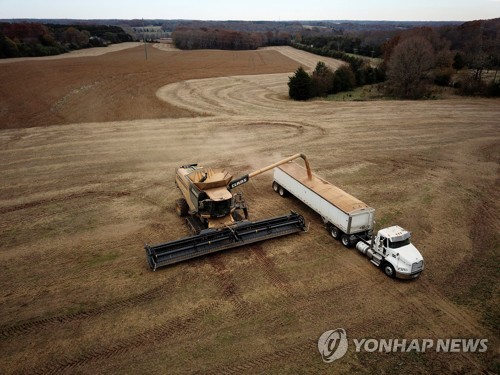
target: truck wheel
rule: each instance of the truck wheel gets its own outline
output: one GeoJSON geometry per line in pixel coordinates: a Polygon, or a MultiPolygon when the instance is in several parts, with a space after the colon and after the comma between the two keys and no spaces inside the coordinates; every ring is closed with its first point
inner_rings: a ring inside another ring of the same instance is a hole
{"type": "Polygon", "coordinates": [[[275,181],[273,181],[272,186],[272,187],[274,191],[274,192],[278,192],[279,191],[279,187],[280,187],[278,183],[275,181]]]}
{"type": "Polygon", "coordinates": [[[344,246],[348,248],[352,246],[349,236],[345,234],[344,233],[341,237],[341,241],[344,246]]]}
{"type": "Polygon", "coordinates": [[[341,235],[341,231],[336,227],[332,225],[330,227],[330,233],[333,238],[338,240],[339,239],[341,235]]]}
{"type": "Polygon", "coordinates": [[[176,212],[179,217],[183,217],[187,215],[188,213],[189,207],[185,199],[181,198],[181,199],[176,200],[175,205],[176,203],[176,212]]]}
{"type": "Polygon", "coordinates": [[[281,186],[279,186],[278,192],[281,197],[286,197],[288,192],[281,186]]]}
{"type": "Polygon", "coordinates": [[[388,276],[392,278],[396,277],[395,276],[395,270],[393,266],[389,263],[384,263],[383,268],[384,273],[388,276]]]}

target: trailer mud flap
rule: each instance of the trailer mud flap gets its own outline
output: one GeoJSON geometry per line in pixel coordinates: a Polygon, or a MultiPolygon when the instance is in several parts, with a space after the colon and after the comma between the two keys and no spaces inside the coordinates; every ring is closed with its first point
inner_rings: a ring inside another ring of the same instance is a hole
{"type": "Polygon", "coordinates": [[[200,234],[152,246],[146,245],[145,248],[147,260],[150,267],[153,271],[158,268],[208,254],[257,242],[306,230],[306,225],[303,216],[292,211],[290,215],[286,215],[257,221],[242,221],[237,224],[222,230],[210,230],[200,234]]]}

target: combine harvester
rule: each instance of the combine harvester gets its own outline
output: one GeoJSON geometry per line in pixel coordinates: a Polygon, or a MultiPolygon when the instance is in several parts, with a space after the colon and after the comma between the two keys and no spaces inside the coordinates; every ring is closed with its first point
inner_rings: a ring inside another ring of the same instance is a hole
{"type": "Polygon", "coordinates": [[[194,236],[152,246],[146,245],[145,249],[149,265],[152,270],[189,259],[220,251],[245,245],[306,230],[306,225],[303,217],[296,213],[255,221],[249,221],[247,205],[241,193],[232,194],[233,189],[249,181],[249,179],[287,162],[300,158],[304,160],[308,175],[312,176],[306,156],[302,154],[297,154],[273,164],[233,180],[231,175],[223,169],[216,169],[200,167],[196,164],[185,165],[177,169],[175,182],[184,197],[176,201],[176,211],[179,216],[186,217],[187,224],[193,232],[194,236]]]}

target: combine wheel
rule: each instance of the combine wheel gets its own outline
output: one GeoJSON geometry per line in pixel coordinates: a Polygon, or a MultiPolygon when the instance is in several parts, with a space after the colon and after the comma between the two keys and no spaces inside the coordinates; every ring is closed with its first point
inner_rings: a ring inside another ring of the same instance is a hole
{"type": "Polygon", "coordinates": [[[280,187],[278,183],[275,181],[273,181],[272,186],[273,190],[276,192],[280,191],[279,190],[279,186],[280,187]]]}
{"type": "Polygon", "coordinates": [[[279,186],[278,192],[281,197],[286,197],[288,193],[286,189],[285,189],[281,186],[279,186]]]}
{"type": "Polygon", "coordinates": [[[243,220],[243,219],[242,215],[238,212],[237,211],[233,211],[232,214],[232,216],[235,221],[239,221],[243,220]]]}
{"type": "Polygon", "coordinates": [[[189,208],[187,203],[185,199],[181,198],[181,199],[176,200],[175,205],[176,203],[176,212],[179,217],[183,217],[187,215],[188,213],[189,208]]]}

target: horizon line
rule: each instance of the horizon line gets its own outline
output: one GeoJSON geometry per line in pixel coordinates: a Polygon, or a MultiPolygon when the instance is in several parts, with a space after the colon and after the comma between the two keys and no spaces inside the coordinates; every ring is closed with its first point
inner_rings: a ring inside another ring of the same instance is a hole
{"type": "Polygon", "coordinates": [[[497,18],[482,19],[464,20],[401,20],[379,19],[375,20],[363,19],[295,19],[273,20],[266,20],[262,19],[258,20],[228,19],[200,19],[178,18],[101,18],[58,18],[36,17],[12,17],[10,18],[0,18],[0,21],[17,20],[58,20],[95,21],[104,21],[108,20],[113,21],[130,21],[139,20],[164,21],[190,21],[213,22],[274,22],[278,23],[283,22],[435,22],[433,23],[442,22],[467,22],[492,20],[497,18]]]}

